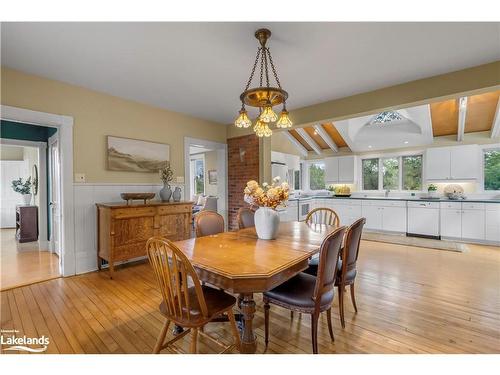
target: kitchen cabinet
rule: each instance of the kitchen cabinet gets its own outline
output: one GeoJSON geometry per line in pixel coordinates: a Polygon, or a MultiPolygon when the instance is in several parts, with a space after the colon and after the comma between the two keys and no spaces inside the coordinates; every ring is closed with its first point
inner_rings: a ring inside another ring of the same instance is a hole
{"type": "Polygon", "coordinates": [[[465,202],[441,202],[441,236],[461,239],[478,240],[485,240],[485,229],[486,225],[485,220],[485,203],[465,202]]]}
{"type": "Polygon", "coordinates": [[[365,227],[367,229],[378,230],[382,230],[382,213],[379,206],[371,203],[371,201],[362,201],[362,216],[366,218],[366,222],[365,227]]]}
{"type": "Polygon", "coordinates": [[[451,202],[447,203],[441,203],[440,233],[442,237],[449,237],[460,238],[462,229],[461,208],[461,203],[457,202],[451,202]]]}
{"type": "Polygon", "coordinates": [[[500,242],[500,203],[486,203],[485,206],[485,240],[489,241],[500,242]]]}
{"type": "Polygon", "coordinates": [[[440,212],[439,203],[435,202],[418,202],[408,201],[407,216],[407,233],[412,234],[439,237],[440,212]]]}
{"type": "Polygon", "coordinates": [[[362,203],[362,216],[366,218],[367,222],[365,226],[368,229],[386,231],[406,233],[406,201],[398,201],[382,200],[378,201],[364,200],[362,203]]]}
{"type": "Polygon", "coordinates": [[[324,159],[325,165],[325,181],[327,184],[344,183],[355,183],[355,156],[343,156],[341,157],[330,157],[324,159]]]}
{"type": "Polygon", "coordinates": [[[479,158],[480,154],[478,145],[465,145],[461,146],[434,148],[430,148],[426,151],[425,160],[425,173],[426,179],[430,181],[437,180],[474,180],[478,178],[478,172],[479,158]]]}
{"type": "Polygon", "coordinates": [[[472,208],[468,209],[465,202],[462,207],[462,229],[461,238],[464,239],[485,240],[485,214],[484,207],[472,208]]]}
{"type": "Polygon", "coordinates": [[[386,206],[382,208],[382,226],[383,230],[387,231],[400,232],[406,232],[406,206],[400,207],[386,206]]]}

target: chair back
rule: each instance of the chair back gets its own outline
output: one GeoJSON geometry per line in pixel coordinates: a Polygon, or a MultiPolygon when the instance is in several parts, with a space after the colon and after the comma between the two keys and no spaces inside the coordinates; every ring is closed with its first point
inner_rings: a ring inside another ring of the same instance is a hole
{"type": "Polygon", "coordinates": [[[210,211],[202,211],[195,215],[195,231],[197,237],[212,235],[224,232],[224,219],[221,215],[216,212],[210,211]]]}
{"type": "Polygon", "coordinates": [[[240,208],[238,211],[237,219],[238,221],[239,229],[242,229],[255,226],[254,218],[255,212],[252,210],[248,208],[240,208]]]}
{"type": "Polygon", "coordinates": [[[319,258],[318,269],[314,294],[314,299],[318,308],[321,300],[321,296],[332,289],[334,284],[337,271],[337,266],[344,235],[347,227],[343,226],[336,229],[327,235],[321,244],[319,258]]]}
{"type": "Polygon", "coordinates": [[[340,220],[338,215],[333,209],[320,207],[314,209],[309,212],[306,218],[306,224],[323,224],[335,226],[340,226],[340,220]]]}
{"type": "Polygon", "coordinates": [[[153,237],[148,240],[146,245],[147,255],[158,283],[169,318],[177,321],[191,319],[191,308],[195,306],[200,309],[200,313],[205,317],[208,317],[208,311],[205,299],[199,279],[192,265],[182,251],[170,241],[166,239],[157,237],[153,237]],[[189,293],[188,289],[189,285],[194,285],[194,293],[189,293]]]}
{"type": "Polygon", "coordinates": [[[206,197],[205,203],[202,209],[202,211],[210,211],[217,212],[218,207],[217,203],[218,201],[218,197],[211,196],[207,196],[209,197],[206,197]]]}
{"type": "Polygon", "coordinates": [[[343,251],[341,255],[342,260],[342,264],[341,277],[343,281],[347,272],[356,268],[356,263],[358,258],[359,252],[360,242],[364,225],[366,222],[366,218],[361,218],[356,221],[347,229],[343,251]]]}

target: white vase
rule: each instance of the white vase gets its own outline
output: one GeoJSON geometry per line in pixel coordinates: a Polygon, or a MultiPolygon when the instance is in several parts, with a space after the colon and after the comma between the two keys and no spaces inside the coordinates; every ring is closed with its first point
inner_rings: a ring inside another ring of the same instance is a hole
{"type": "Polygon", "coordinates": [[[280,219],[277,211],[271,208],[267,207],[260,207],[255,213],[254,219],[255,223],[256,232],[259,239],[268,240],[276,239],[278,232],[280,219]]]}
{"type": "Polygon", "coordinates": [[[32,197],[32,194],[24,194],[22,195],[23,197],[23,201],[25,205],[30,205],[32,197]]]}

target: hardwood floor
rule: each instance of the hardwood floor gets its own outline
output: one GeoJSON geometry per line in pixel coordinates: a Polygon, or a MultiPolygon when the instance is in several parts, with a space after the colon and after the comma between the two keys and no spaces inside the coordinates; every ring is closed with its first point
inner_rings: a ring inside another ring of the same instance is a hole
{"type": "Polygon", "coordinates": [[[15,239],[15,229],[1,229],[0,234],[1,239],[0,262],[0,290],[4,290],[41,281],[52,279],[60,276],[59,265],[59,258],[55,254],[40,246],[38,242],[18,243],[15,239]]]}
{"type": "MultiPolygon", "coordinates": [[[[345,303],[346,311],[346,328],[341,330],[336,299],[333,308],[335,343],[330,342],[325,313],[320,318],[318,341],[320,353],[500,353],[500,248],[469,244],[470,252],[460,253],[375,242],[363,241],[360,249],[359,270],[356,286],[356,296],[359,312],[355,315],[347,292],[345,303]]],[[[35,336],[46,335],[51,339],[47,352],[56,353],[151,353],[164,319],[157,310],[161,297],[148,264],[143,263],[117,268],[114,281],[109,279],[106,271],[59,279],[1,292],[1,329],[17,329],[19,335],[35,336]]],[[[264,345],[263,307],[261,297],[257,295],[257,311],[254,323],[258,337],[258,353],[311,353],[310,318],[304,315],[290,320],[290,312],[275,306],[270,307],[270,341],[267,351],[264,345]]],[[[228,345],[232,340],[229,324],[212,322],[205,330],[228,345]]],[[[201,338],[199,348],[200,353],[214,353],[219,348],[201,338]]],[[[189,335],[176,343],[183,351],[189,350],[189,335]]]]}

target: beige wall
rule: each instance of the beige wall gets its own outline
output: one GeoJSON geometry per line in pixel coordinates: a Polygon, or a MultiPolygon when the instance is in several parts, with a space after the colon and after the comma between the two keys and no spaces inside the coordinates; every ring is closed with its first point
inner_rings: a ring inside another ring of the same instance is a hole
{"type": "Polygon", "coordinates": [[[217,184],[209,184],[209,182],[208,171],[213,170],[217,170],[217,151],[209,151],[211,152],[206,152],[204,153],[205,157],[205,194],[208,195],[214,196],[218,196],[217,188],[217,184]]]}
{"type": "MultiPolygon", "coordinates": [[[[38,148],[32,147],[23,147],[23,158],[25,162],[27,162],[28,167],[29,175],[32,176],[33,171],[33,167],[36,163],[38,170],[39,174],[40,170],[38,148]]],[[[40,194],[35,195],[35,205],[39,206],[39,202],[40,194]]]]}
{"type": "Polygon", "coordinates": [[[271,137],[271,151],[286,153],[302,157],[302,156],[295,146],[291,143],[289,139],[285,136],[283,131],[275,131],[271,137]]]}
{"type": "Polygon", "coordinates": [[[174,176],[184,176],[184,159],[183,148],[185,136],[200,138],[225,143],[226,139],[226,126],[219,124],[108,95],[60,82],[26,74],[2,66],[1,71],[1,104],[45,112],[71,116],[74,118],[74,173],[85,173],[87,182],[160,183],[157,173],[118,172],[106,170],[106,135],[112,135],[170,144],[171,164],[174,170],[174,176]]]}
{"type": "Polygon", "coordinates": [[[23,160],[23,147],[21,146],[17,146],[1,145],[0,148],[0,160],[21,161],[23,160]]]}

